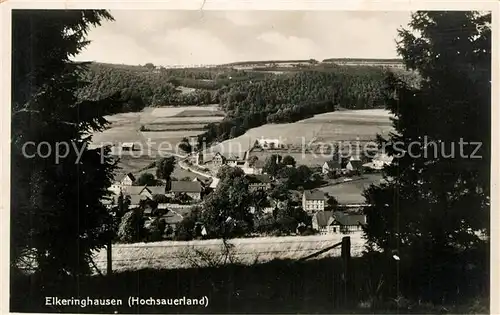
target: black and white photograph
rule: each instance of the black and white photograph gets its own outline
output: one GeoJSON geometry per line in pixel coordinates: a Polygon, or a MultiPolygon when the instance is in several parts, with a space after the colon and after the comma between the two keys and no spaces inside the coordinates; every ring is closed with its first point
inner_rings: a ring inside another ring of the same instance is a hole
{"type": "Polygon", "coordinates": [[[207,1],[188,9],[174,9],[151,3],[141,10],[140,5],[64,4],[45,8],[2,2],[4,44],[2,69],[7,80],[1,94],[5,103],[2,152],[9,162],[2,174],[9,240],[2,240],[8,248],[8,313],[177,314],[486,314],[495,313],[492,268],[500,264],[492,245],[498,202],[493,193],[498,189],[498,111],[499,3],[477,1],[471,9],[450,7],[373,5],[327,10],[313,7],[268,9],[261,2],[245,9],[225,9],[207,1]]]}

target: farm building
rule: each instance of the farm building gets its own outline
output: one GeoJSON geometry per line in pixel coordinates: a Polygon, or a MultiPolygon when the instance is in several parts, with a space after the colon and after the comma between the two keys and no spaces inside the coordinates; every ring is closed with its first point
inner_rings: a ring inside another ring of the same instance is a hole
{"type": "Polygon", "coordinates": [[[197,181],[172,181],[171,183],[171,187],[169,192],[170,196],[178,194],[183,193],[195,200],[199,200],[201,199],[202,187],[201,183],[197,181]]]}
{"type": "Polygon", "coordinates": [[[341,233],[346,234],[354,232],[362,232],[362,226],[366,224],[366,216],[361,214],[351,214],[337,211],[333,213],[334,222],[332,226],[334,231],[337,231],[341,233]]]}
{"type": "Polygon", "coordinates": [[[326,162],[322,165],[322,173],[326,175],[327,174],[336,173],[334,174],[340,173],[340,172],[342,168],[340,163],[336,161],[331,160],[326,162]]]}
{"type": "Polygon", "coordinates": [[[327,234],[338,233],[347,234],[362,231],[362,227],[366,222],[366,216],[358,214],[350,214],[338,211],[334,212],[330,211],[321,211],[316,213],[315,213],[312,219],[312,224],[313,228],[317,230],[322,234],[327,234]]]}
{"type": "Polygon", "coordinates": [[[325,207],[325,196],[324,192],[317,190],[307,190],[303,192],[302,202],[302,206],[305,212],[311,213],[319,211],[323,211],[325,207]]]}
{"type": "Polygon", "coordinates": [[[314,214],[312,218],[312,228],[318,231],[322,234],[329,234],[334,232],[333,227],[334,222],[333,213],[332,211],[319,211],[314,214]]]}
{"type": "Polygon", "coordinates": [[[153,198],[154,195],[165,195],[166,193],[166,186],[145,186],[143,190],[139,193],[148,196],[149,198],[153,198]]]}
{"type": "Polygon", "coordinates": [[[247,175],[245,176],[247,179],[249,183],[249,191],[252,192],[258,190],[270,190],[272,182],[270,176],[265,174],[257,175],[255,175],[251,174],[253,175],[247,175]]]}

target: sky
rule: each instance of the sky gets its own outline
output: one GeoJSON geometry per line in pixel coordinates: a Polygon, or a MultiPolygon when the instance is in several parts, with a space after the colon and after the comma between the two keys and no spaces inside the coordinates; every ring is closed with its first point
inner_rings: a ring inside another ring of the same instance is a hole
{"type": "Polygon", "coordinates": [[[383,12],[379,11],[205,11],[198,10],[184,11],[122,11],[110,11],[116,21],[106,22],[89,32],[88,38],[92,42],[75,58],[81,60],[136,65],[150,62],[156,65],[184,65],[217,64],[239,61],[258,60],[310,59],[321,60],[327,58],[397,58],[396,45],[397,29],[407,26],[410,19],[410,12],[404,11],[383,12]]]}

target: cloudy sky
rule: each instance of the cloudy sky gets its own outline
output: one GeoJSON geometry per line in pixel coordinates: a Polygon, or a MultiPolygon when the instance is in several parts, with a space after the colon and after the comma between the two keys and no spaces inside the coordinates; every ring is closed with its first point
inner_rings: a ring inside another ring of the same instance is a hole
{"type": "Polygon", "coordinates": [[[395,42],[398,28],[408,25],[410,12],[352,11],[179,11],[168,11],[112,11],[115,21],[105,23],[89,32],[89,38],[92,42],[76,59],[129,64],[143,64],[151,62],[157,65],[196,64],[217,64],[238,61],[252,60],[307,59],[313,58],[318,60],[333,57],[368,58],[396,58],[395,42]]]}

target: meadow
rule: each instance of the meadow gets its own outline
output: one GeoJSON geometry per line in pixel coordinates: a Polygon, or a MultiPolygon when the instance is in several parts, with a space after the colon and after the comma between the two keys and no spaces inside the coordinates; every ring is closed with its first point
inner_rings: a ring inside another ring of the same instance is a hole
{"type": "MultiPolygon", "coordinates": [[[[209,151],[218,152],[222,151],[228,153],[239,155],[250,148],[257,139],[278,139],[283,143],[295,146],[305,146],[317,144],[329,147],[333,145],[349,143],[359,140],[362,145],[368,141],[375,140],[377,133],[385,137],[393,130],[390,111],[382,109],[369,109],[365,110],[344,110],[321,114],[294,123],[278,124],[268,124],[255,128],[249,130],[244,134],[238,137],[224,141],[209,149],[209,151]]],[[[321,165],[329,157],[318,155],[301,154],[293,154],[298,164],[313,165],[321,165]]]]}
{"type": "MultiPolygon", "coordinates": [[[[136,174],[158,158],[174,153],[181,154],[176,146],[186,137],[200,135],[207,124],[222,120],[224,113],[219,110],[217,105],[209,105],[205,106],[182,106],[148,107],[140,112],[121,113],[104,117],[111,123],[106,130],[92,134],[92,145],[113,144],[112,153],[120,157],[119,168],[116,174],[118,178],[129,172],[136,174]],[[121,144],[127,142],[133,142],[137,147],[136,151],[127,152],[120,148],[121,144]]],[[[176,167],[173,176],[181,178],[195,175],[176,167]]]]}
{"type": "MultiPolygon", "coordinates": [[[[220,258],[223,252],[223,242],[219,239],[211,240],[175,241],[167,241],[148,243],[122,244],[116,244],[112,246],[113,270],[120,272],[150,268],[155,269],[178,269],[194,267],[205,267],[211,265],[220,258]]],[[[231,252],[233,261],[244,265],[251,265],[257,263],[263,263],[278,259],[300,259],[328,247],[340,242],[344,234],[331,234],[329,235],[294,236],[246,238],[232,239],[228,242],[234,246],[231,252]]],[[[361,255],[365,243],[361,233],[351,234],[351,255],[355,257],[361,255]]],[[[106,250],[104,249],[96,253],[94,260],[100,270],[106,271],[106,250]]],[[[340,256],[340,247],[339,247],[318,256],[317,259],[328,257],[335,257],[340,256]]]]}
{"type": "Polygon", "coordinates": [[[372,184],[378,184],[382,178],[382,174],[365,174],[359,179],[354,179],[354,180],[337,184],[321,187],[318,189],[330,195],[330,196],[334,196],[340,204],[362,204],[366,202],[366,201],[362,194],[364,190],[372,184]]]}

